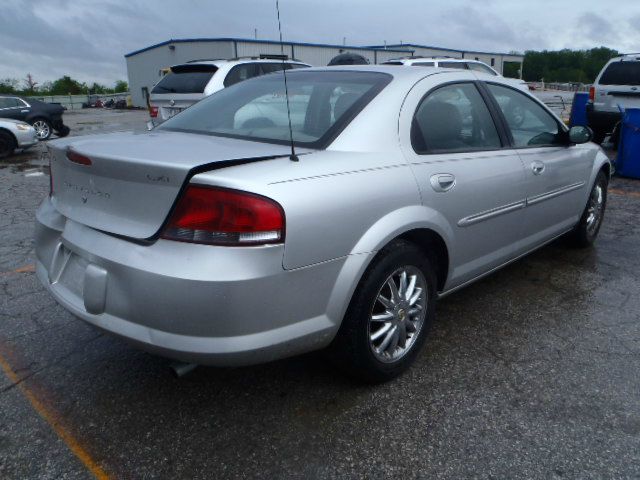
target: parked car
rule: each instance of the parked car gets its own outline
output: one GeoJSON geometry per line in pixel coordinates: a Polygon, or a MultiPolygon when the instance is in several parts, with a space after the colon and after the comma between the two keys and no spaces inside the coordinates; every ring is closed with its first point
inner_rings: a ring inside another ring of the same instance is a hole
{"type": "Polygon", "coordinates": [[[406,57],[387,61],[382,63],[384,65],[397,65],[414,66],[471,70],[475,72],[482,73],[492,76],[503,78],[515,87],[528,92],[530,89],[527,83],[521,79],[510,79],[504,77],[494,69],[483,62],[475,60],[454,58],[450,57],[414,57],[406,57]]]}
{"type": "Polygon", "coordinates": [[[590,246],[596,238],[604,215],[611,164],[602,150],[590,141],[591,131],[586,127],[567,128],[543,103],[499,77],[478,79],[474,72],[371,66],[306,68],[287,73],[290,105],[295,105],[289,129],[283,74],[270,74],[223,89],[146,133],[117,133],[50,142],[52,190],[37,212],[36,244],[37,276],[59,303],[81,319],[147,350],[186,362],[215,365],[247,365],[326,348],[341,368],[372,383],[395,377],[412,363],[425,343],[437,300],[565,234],[578,246],[590,246]]]}
{"type": "Polygon", "coordinates": [[[179,65],[171,66],[170,71],[152,88],[150,96],[150,114],[153,125],[157,125],[209,95],[213,93],[247,79],[277,71],[308,67],[311,65],[294,60],[284,59],[279,56],[264,55],[260,57],[252,57],[224,60],[196,60],[179,65]]]}
{"type": "Polygon", "coordinates": [[[38,140],[35,129],[30,125],[21,121],[10,119],[0,118],[0,158],[5,158],[17,149],[26,149],[36,144],[38,140]]]}
{"type": "Polygon", "coordinates": [[[59,104],[46,103],[38,100],[16,96],[6,95],[0,95],[0,117],[20,120],[32,125],[35,129],[39,140],[48,140],[54,130],[59,137],[63,137],[69,134],[70,130],[63,122],[63,113],[65,109],[59,104]]]}
{"type": "MultiPolygon", "coordinates": [[[[610,60],[603,68],[590,88],[589,95],[589,101],[587,105],[587,121],[594,133],[594,141],[601,144],[607,135],[613,133],[622,116],[621,111],[627,108],[640,108],[640,58],[639,54],[619,56],[610,60]]],[[[615,137],[612,142],[617,143],[615,137]]]]}

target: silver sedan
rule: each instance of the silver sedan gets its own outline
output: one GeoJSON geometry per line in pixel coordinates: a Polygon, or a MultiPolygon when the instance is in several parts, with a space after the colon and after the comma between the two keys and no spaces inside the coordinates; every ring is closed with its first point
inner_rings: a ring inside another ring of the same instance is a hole
{"type": "Polygon", "coordinates": [[[584,126],[567,129],[541,102],[500,79],[469,71],[362,66],[288,71],[286,91],[282,72],[246,81],[212,95],[148,133],[124,133],[58,140],[49,144],[53,190],[37,211],[37,276],[60,304],[88,323],[119,336],[144,349],[186,362],[215,365],[253,364],[325,348],[340,368],[372,383],[393,378],[412,364],[427,339],[437,300],[565,234],[578,247],[590,246],[596,238],[603,218],[611,164],[584,126]]]}
{"type": "Polygon", "coordinates": [[[17,149],[26,149],[37,144],[38,140],[35,129],[30,125],[24,122],[16,120],[0,118],[0,158],[6,157],[12,153],[17,149]]]}

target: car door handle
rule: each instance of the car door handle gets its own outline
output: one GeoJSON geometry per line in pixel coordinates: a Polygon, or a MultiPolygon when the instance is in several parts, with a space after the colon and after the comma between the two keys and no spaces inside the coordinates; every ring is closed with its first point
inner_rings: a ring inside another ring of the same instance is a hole
{"type": "Polygon", "coordinates": [[[454,187],[456,183],[455,176],[451,174],[435,174],[430,177],[430,182],[433,189],[437,192],[446,192],[450,190],[454,187]]]}
{"type": "Polygon", "coordinates": [[[539,175],[543,173],[545,169],[545,164],[539,161],[535,161],[531,163],[531,168],[534,175],[539,175]]]}
{"type": "Polygon", "coordinates": [[[23,109],[25,110],[21,110],[21,113],[27,113],[30,111],[27,109],[23,109]]]}

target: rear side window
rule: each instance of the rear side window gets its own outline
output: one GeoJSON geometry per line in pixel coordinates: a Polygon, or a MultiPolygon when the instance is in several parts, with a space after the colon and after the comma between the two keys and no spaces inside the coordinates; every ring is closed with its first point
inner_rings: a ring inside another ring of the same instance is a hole
{"type": "Polygon", "coordinates": [[[229,72],[226,77],[224,81],[224,86],[228,87],[235,84],[240,82],[263,74],[259,64],[253,63],[245,63],[234,66],[229,72]]]}
{"type": "Polygon", "coordinates": [[[640,62],[615,62],[610,64],[600,78],[599,84],[604,85],[632,85],[636,86],[640,85],[640,62]]]}
{"type": "Polygon", "coordinates": [[[439,62],[439,67],[444,68],[463,69],[467,69],[466,63],[462,62],[448,62],[444,61],[446,62],[439,62]]]}
{"type": "Polygon", "coordinates": [[[402,66],[403,64],[402,62],[398,61],[387,61],[389,62],[384,62],[383,65],[387,65],[402,66]]]}
{"type": "Polygon", "coordinates": [[[560,131],[558,123],[553,116],[537,103],[522,92],[506,87],[493,84],[487,84],[489,89],[495,98],[507,122],[513,137],[515,147],[549,146],[558,144],[560,131]]]}
{"type": "Polygon", "coordinates": [[[218,68],[213,65],[181,65],[172,67],[171,72],[166,75],[153,89],[151,93],[159,94],[168,93],[203,93],[206,86],[218,68]]]}
{"type": "Polygon", "coordinates": [[[440,153],[461,151],[498,149],[502,147],[497,130],[487,106],[475,85],[470,83],[460,83],[441,87],[431,93],[422,100],[415,113],[411,128],[411,140],[414,150],[419,154],[435,152],[440,153]]]}
{"type": "Polygon", "coordinates": [[[434,62],[416,62],[411,65],[416,66],[429,67],[433,67],[435,66],[434,62]]]}
{"type": "Polygon", "coordinates": [[[22,101],[16,98],[4,97],[0,97],[0,108],[11,108],[20,107],[24,106],[22,101]]]}

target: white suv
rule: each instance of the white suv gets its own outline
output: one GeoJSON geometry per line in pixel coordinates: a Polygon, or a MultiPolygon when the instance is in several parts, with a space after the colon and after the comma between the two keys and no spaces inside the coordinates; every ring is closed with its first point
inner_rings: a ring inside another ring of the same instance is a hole
{"type": "Polygon", "coordinates": [[[159,124],[205,97],[241,81],[254,77],[286,69],[305,68],[311,65],[277,56],[261,56],[233,59],[205,60],[196,60],[171,67],[168,72],[151,90],[149,101],[150,116],[154,125],[159,124]]]}
{"type": "MultiPolygon", "coordinates": [[[[640,108],[640,54],[629,54],[611,59],[603,68],[590,89],[587,107],[587,119],[589,127],[593,130],[595,143],[602,143],[607,134],[614,132],[616,126],[621,120],[621,111],[627,108],[640,108]]],[[[616,143],[617,139],[612,137],[612,142],[616,143]]]]}
{"type": "MultiPolygon", "coordinates": [[[[504,78],[495,70],[483,62],[475,60],[454,58],[450,57],[406,57],[404,58],[394,59],[383,63],[383,65],[398,65],[460,69],[471,70],[480,73],[484,73],[493,76],[504,78]]],[[[525,91],[529,91],[528,85],[524,80],[516,79],[506,79],[516,87],[525,91]]]]}

